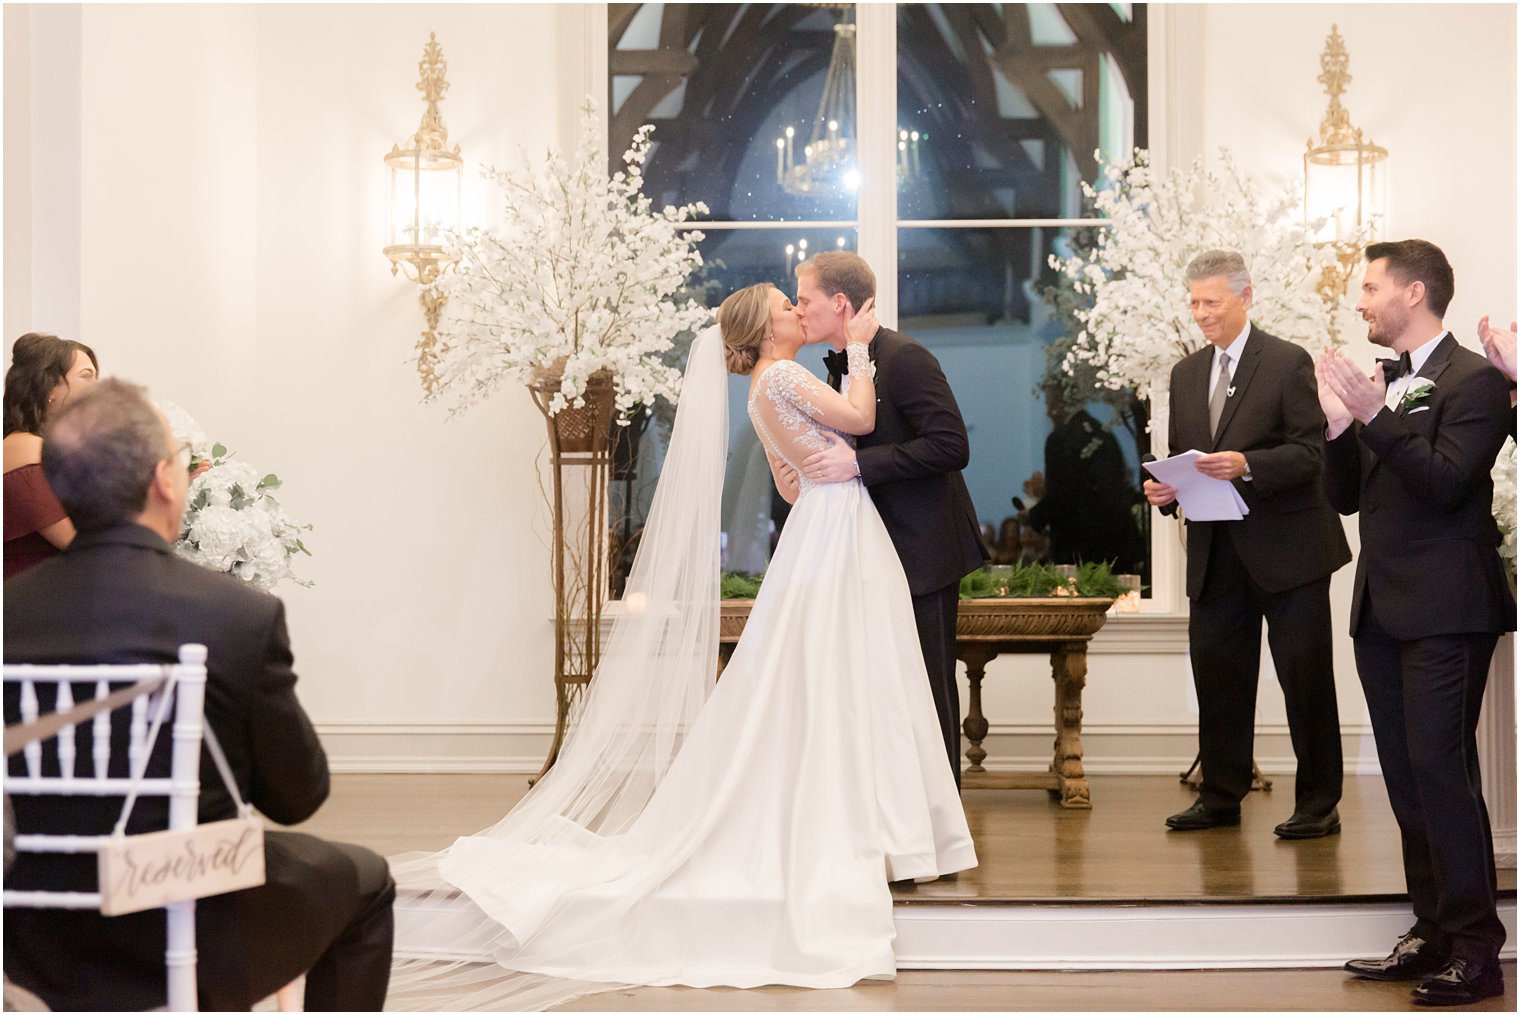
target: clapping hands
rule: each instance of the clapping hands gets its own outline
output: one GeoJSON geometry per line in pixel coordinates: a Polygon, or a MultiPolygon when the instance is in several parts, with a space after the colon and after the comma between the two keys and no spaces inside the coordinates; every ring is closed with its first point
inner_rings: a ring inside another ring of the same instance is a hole
{"type": "Polygon", "coordinates": [[[1369,378],[1358,366],[1338,350],[1329,348],[1316,362],[1316,378],[1320,404],[1327,420],[1327,437],[1333,440],[1349,427],[1353,419],[1366,424],[1384,407],[1387,387],[1380,369],[1369,378]]]}
{"type": "Polygon", "coordinates": [[[1512,322],[1508,331],[1490,327],[1490,317],[1486,315],[1478,322],[1478,336],[1488,360],[1512,381],[1516,380],[1517,371],[1516,367],[1517,323],[1512,322]]]}

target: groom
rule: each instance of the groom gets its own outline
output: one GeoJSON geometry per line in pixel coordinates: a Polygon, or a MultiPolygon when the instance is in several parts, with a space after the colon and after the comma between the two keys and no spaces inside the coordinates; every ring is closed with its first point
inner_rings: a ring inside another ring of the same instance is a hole
{"type": "MultiPolygon", "coordinates": [[[[960,787],[960,711],[956,673],[955,638],[960,578],[981,566],[986,557],[969,494],[961,474],[969,459],[968,435],[953,395],[935,356],[909,338],[883,327],[870,344],[878,405],[875,431],[858,439],[858,448],[831,434],[831,447],[803,461],[805,477],[816,482],[841,482],[858,476],[869,490],[901,560],[910,587],[921,646],[951,769],[960,787]]],[[[796,310],[807,344],[830,343],[836,351],[825,356],[830,384],[837,389],[845,372],[846,322],[876,293],[875,275],[857,254],[841,251],[822,254],[798,264],[796,310]]]]}

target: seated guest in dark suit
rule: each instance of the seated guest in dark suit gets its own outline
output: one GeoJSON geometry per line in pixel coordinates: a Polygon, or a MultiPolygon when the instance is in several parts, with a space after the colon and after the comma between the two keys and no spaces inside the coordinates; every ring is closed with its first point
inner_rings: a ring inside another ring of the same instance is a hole
{"type": "MultiPolygon", "coordinates": [[[[178,536],[188,485],[187,463],[166,422],[136,386],[105,380],[50,419],[41,461],[46,478],[80,531],[65,553],[4,583],[4,661],[49,664],[173,662],[182,642],[208,646],[205,717],[221,743],[243,797],[273,821],[288,824],[308,819],[329,794],[326,756],[294,692],[295,678],[281,600],[176,557],[169,544],[178,536]]],[[[367,850],[293,832],[266,832],[266,885],[198,902],[197,937],[200,1006],[204,1010],[245,1009],[306,972],[306,1009],[379,1011],[386,995],[391,957],[394,886],[384,859],[367,850]]],[[[6,974],[56,1008],[120,1010],[164,1005],[165,914],[161,909],[107,919],[94,912],[6,909],[4,963],[6,974]]],[[[107,835],[121,811],[120,798],[21,797],[13,800],[19,831],[107,835]]],[[[94,891],[94,856],[21,855],[6,887],[94,891]]],[[[203,754],[199,816],[202,822],[235,817],[236,808],[207,752],[203,754]]],[[[128,832],[166,828],[167,800],[139,799],[128,832]]],[[[149,774],[167,775],[170,737],[166,728],[157,743],[149,774]]],[[[111,774],[125,774],[125,715],[111,774]]],[[[18,701],[6,687],[5,722],[19,721],[18,701]]],[[[50,741],[43,762],[56,757],[56,741],[50,741]]]]}
{"type": "MultiPolygon", "coordinates": [[[[1331,574],[1351,559],[1341,524],[1320,486],[1324,418],[1316,399],[1313,359],[1302,348],[1261,331],[1248,320],[1252,291],[1245,261],[1239,253],[1215,250],[1200,254],[1186,267],[1192,314],[1210,345],[1180,360],[1171,374],[1169,446],[1171,455],[1194,449],[1207,452],[1194,463],[1200,473],[1232,482],[1250,510],[1242,520],[1187,522],[1190,655],[1198,701],[1202,787],[1197,803],[1165,821],[1172,830],[1192,831],[1240,823],[1240,803],[1250,789],[1262,619],[1284,697],[1296,765],[1294,813],[1274,830],[1281,839],[1298,840],[1338,833],[1343,764],[1332,658],[1333,645],[1329,591],[1331,574]]],[[[1176,488],[1147,479],[1143,488],[1151,505],[1175,512],[1176,488]]]]}
{"type": "Polygon", "coordinates": [[[1326,489],[1342,514],[1358,513],[1361,542],[1353,588],[1351,633],[1385,784],[1401,832],[1406,881],[1416,922],[1385,959],[1350,961],[1345,968],[1365,978],[1422,981],[1413,992],[1417,1004],[1467,1005],[1504,992],[1498,956],[1507,934],[1496,910],[1496,874],[1489,821],[1482,794],[1476,734],[1490,660],[1500,633],[1515,630],[1516,608],[1499,556],[1491,471],[1513,421],[1506,378],[1479,355],[1460,346],[1441,321],[1454,292],[1454,273],[1442,250],[1425,240],[1371,244],[1358,310],[1368,323],[1368,340],[1396,354],[1371,378],[1333,349],[1319,360],[1319,397],[1327,418],[1326,489]]]}

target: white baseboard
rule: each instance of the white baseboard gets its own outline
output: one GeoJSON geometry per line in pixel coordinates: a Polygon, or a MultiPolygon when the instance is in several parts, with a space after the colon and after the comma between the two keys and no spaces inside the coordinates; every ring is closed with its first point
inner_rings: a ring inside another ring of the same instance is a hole
{"type": "MultiPolygon", "coordinates": [[[[1292,903],[1288,904],[1021,906],[896,906],[895,913],[898,936],[895,946],[900,969],[1171,969],[1340,967],[1348,958],[1381,956],[1413,923],[1408,903],[1292,903]]],[[[1499,914],[1509,932],[1503,958],[1515,956],[1515,901],[1501,900],[1499,914]]]]}
{"type": "MultiPolygon", "coordinates": [[[[1003,970],[1283,968],[1338,967],[1351,957],[1385,955],[1391,943],[1408,930],[1413,918],[1407,903],[1304,903],[1279,904],[1133,905],[898,904],[894,908],[897,936],[894,946],[899,969],[999,969],[1003,970]]],[[[397,954],[402,957],[439,958],[417,944],[419,934],[442,940],[465,940],[477,915],[457,899],[426,899],[404,892],[396,900],[397,954]]],[[[1502,899],[1498,911],[1509,933],[1502,958],[1515,957],[1515,901],[1502,899]]],[[[468,957],[487,960],[486,950],[468,957]]]]}
{"type": "MultiPolygon", "coordinates": [[[[537,773],[553,740],[551,722],[492,723],[426,722],[330,722],[316,724],[333,771],[347,773],[537,773]]],[[[1191,725],[1086,724],[1082,733],[1085,767],[1090,775],[1176,774],[1190,766],[1197,749],[1196,728],[1191,725]]],[[[1049,724],[993,724],[984,745],[989,755],[985,765],[991,771],[1038,770],[1049,764],[1054,733],[1049,724]]],[[[1256,759],[1265,774],[1292,775],[1294,760],[1286,724],[1262,725],[1256,729],[1256,759]]],[[[1349,724],[1341,729],[1348,775],[1379,775],[1375,757],[1362,746],[1370,742],[1370,727],[1349,724]]]]}

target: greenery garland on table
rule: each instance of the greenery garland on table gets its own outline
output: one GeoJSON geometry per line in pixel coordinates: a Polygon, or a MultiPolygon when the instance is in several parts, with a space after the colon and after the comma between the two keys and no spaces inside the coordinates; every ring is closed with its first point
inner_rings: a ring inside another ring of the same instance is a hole
{"type": "Polygon", "coordinates": [[[1010,565],[1011,573],[1006,575],[994,573],[984,568],[963,577],[960,584],[960,599],[1073,597],[1086,598],[1117,598],[1124,592],[1106,562],[1087,562],[1079,565],[1076,577],[1066,577],[1054,565],[1035,562],[1010,565]]]}
{"type": "Polygon", "coordinates": [[[739,573],[724,573],[721,577],[720,586],[722,599],[755,599],[763,579],[763,575],[758,576],[739,573]]]}
{"type": "MultiPolygon", "coordinates": [[[[1080,565],[1076,577],[1068,578],[1050,564],[1032,563],[1012,565],[1010,575],[995,574],[984,568],[965,576],[960,582],[960,599],[1024,597],[1029,598],[1062,597],[1097,598],[1118,598],[1125,590],[1119,584],[1106,562],[1088,562],[1080,565]]],[[[737,573],[724,573],[721,577],[720,589],[723,600],[755,598],[764,577],[737,573]]]]}

